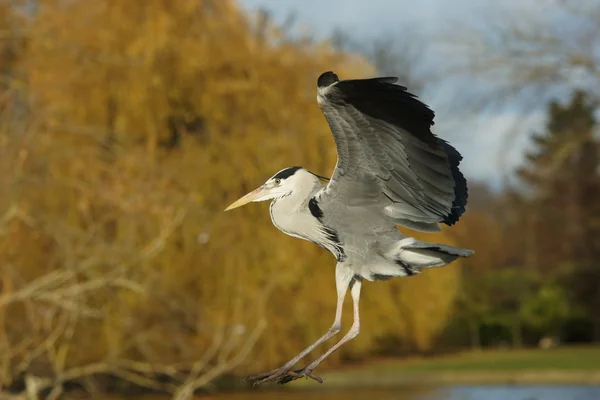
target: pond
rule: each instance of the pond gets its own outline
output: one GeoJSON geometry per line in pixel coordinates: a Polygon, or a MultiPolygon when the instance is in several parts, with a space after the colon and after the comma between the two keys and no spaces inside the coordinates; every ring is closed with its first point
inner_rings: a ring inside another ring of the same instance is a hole
{"type": "Polygon", "coordinates": [[[600,400],[600,386],[572,385],[478,385],[456,385],[436,388],[404,388],[333,390],[307,390],[293,391],[289,390],[273,391],[261,391],[207,396],[205,400],[275,400],[279,399],[286,400],[358,400],[366,399],[371,400],[600,400]]]}

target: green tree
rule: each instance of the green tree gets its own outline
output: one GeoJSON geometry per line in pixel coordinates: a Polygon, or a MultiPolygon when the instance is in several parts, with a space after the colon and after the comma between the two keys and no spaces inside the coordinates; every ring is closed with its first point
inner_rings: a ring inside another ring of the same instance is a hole
{"type": "Polygon", "coordinates": [[[526,154],[527,163],[518,172],[523,181],[527,184],[532,196],[532,207],[527,211],[536,215],[539,258],[546,265],[558,265],[571,262],[582,263],[590,261],[600,249],[596,239],[600,232],[596,226],[600,210],[597,199],[600,194],[600,182],[597,171],[599,163],[599,143],[595,133],[596,121],[594,117],[595,105],[589,101],[586,93],[577,90],[568,104],[564,105],[554,101],[548,107],[548,121],[546,131],[533,135],[534,149],[526,154]]]}
{"type": "Polygon", "coordinates": [[[526,232],[534,237],[537,266],[551,277],[561,273],[564,268],[571,268],[570,281],[572,285],[568,290],[575,299],[589,311],[589,317],[594,321],[596,338],[600,339],[600,318],[596,311],[600,305],[598,293],[600,278],[600,201],[600,177],[599,173],[600,159],[600,143],[597,133],[597,124],[594,114],[597,104],[589,100],[589,96],[584,91],[576,91],[567,105],[553,101],[548,107],[548,121],[546,130],[533,136],[534,149],[526,154],[527,162],[518,172],[529,191],[529,202],[521,211],[523,221],[535,221],[526,232]]]}

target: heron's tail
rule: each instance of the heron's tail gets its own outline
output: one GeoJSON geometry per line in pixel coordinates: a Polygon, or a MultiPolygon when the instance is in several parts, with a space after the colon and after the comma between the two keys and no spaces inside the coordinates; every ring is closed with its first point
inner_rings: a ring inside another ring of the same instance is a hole
{"type": "Polygon", "coordinates": [[[405,238],[397,243],[388,254],[389,258],[398,263],[402,263],[414,268],[419,269],[435,267],[440,267],[448,264],[460,257],[467,257],[473,254],[474,251],[466,249],[452,247],[447,245],[437,244],[420,241],[413,238],[405,238]]]}
{"type": "Polygon", "coordinates": [[[381,264],[371,270],[373,279],[378,280],[387,279],[396,276],[411,276],[417,274],[423,269],[428,268],[445,266],[460,257],[467,257],[475,253],[474,251],[450,246],[419,241],[413,238],[406,238],[392,244],[384,254],[384,257],[390,262],[387,266],[381,264]]]}

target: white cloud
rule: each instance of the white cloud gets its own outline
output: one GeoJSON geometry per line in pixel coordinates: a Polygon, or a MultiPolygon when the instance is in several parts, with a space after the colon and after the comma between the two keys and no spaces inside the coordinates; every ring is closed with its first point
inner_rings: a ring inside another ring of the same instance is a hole
{"type": "Polygon", "coordinates": [[[527,115],[507,112],[458,120],[438,121],[436,132],[439,136],[449,140],[460,151],[464,158],[461,164],[463,173],[469,178],[488,182],[495,187],[501,187],[504,175],[511,175],[515,168],[522,164],[525,152],[529,147],[531,134],[542,129],[545,121],[545,114],[540,111],[527,115]]]}

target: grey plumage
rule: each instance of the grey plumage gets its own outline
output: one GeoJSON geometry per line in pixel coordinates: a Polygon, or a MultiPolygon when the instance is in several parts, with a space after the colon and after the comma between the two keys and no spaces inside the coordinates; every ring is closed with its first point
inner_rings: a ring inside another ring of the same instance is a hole
{"type": "Polygon", "coordinates": [[[318,88],[317,100],[334,136],[338,155],[338,162],[325,194],[334,197],[351,199],[353,205],[365,205],[378,204],[384,214],[394,220],[397,224],[424,231],[439,231],[438,222],[455,223],[464,211],[467,198],[466,183],[458,168],[461,156],[453,147],[436,137],[430,130],[434,115],[433,111],[406,91],[404,87],[393,84],[397,78],[380,78],[360,80],[337,81],[337,76],[330,72],[330,85],[318,88]]]}
{"type": "Polygon", "coordinates": [[[313,242],[330,251],[336,258],[336,284],[338,297],[335,320],[329,331],[282,367],[250,378],[258,382],[276,380],[283,384],[304,375],[320,380],[311,373],[318,364],[341,345],[358,334],[359,326],[358,302],[362,280],[375,281],[418,274],[423,269],[443,266],[458,258],[470,256],[473,251],[440,244],[423,242],[406,236],[397,229],[397,225],[423,231],[440,231],[439,223],[454,225],[465,211],[468,195],[466,181],[458,167],[462,158],[457,150],[430,131],[435,113],[403,87],[395,84],[397,78],[381,78],[340,81],[333,72],[325,72],[317,81],[317,101],[332,131],[339,159],[331,178],[326,184],[321,177],[299,167],[291,167],[278,172],[263,185],[231,205],[228,210],[253,201],[271,200],[270,213],[273,224],[284,233],[313,242]],[[349,287],[353,298],[355,322],[345,337],[323,355],[296,374],[290,369],[306,354],[340,330],[343,299],[349,287]]]}
{"type": "Polygon", "coordinates": [[[348,205],[339,196],[327,194],[332,186],[322,184],[318,178],[304,169],[299,169],[282,184],[295,187],[292,194],[273,199],[270,208],[271,219],[274,225],[284,233],[313,242],[330,251],[338,261],[349,267],[357,276],[371,281],[376,280],[376,275],[389,276],[408,276],[402,264],[408,265],[416,275],[421,269],[445,265],[458,257],[471,255],[471,251],[443,245],[425,243],[407,237],[396,228],[397,220],[382,212],[382,205],[376,203],[364,205],[348,205]]]}

